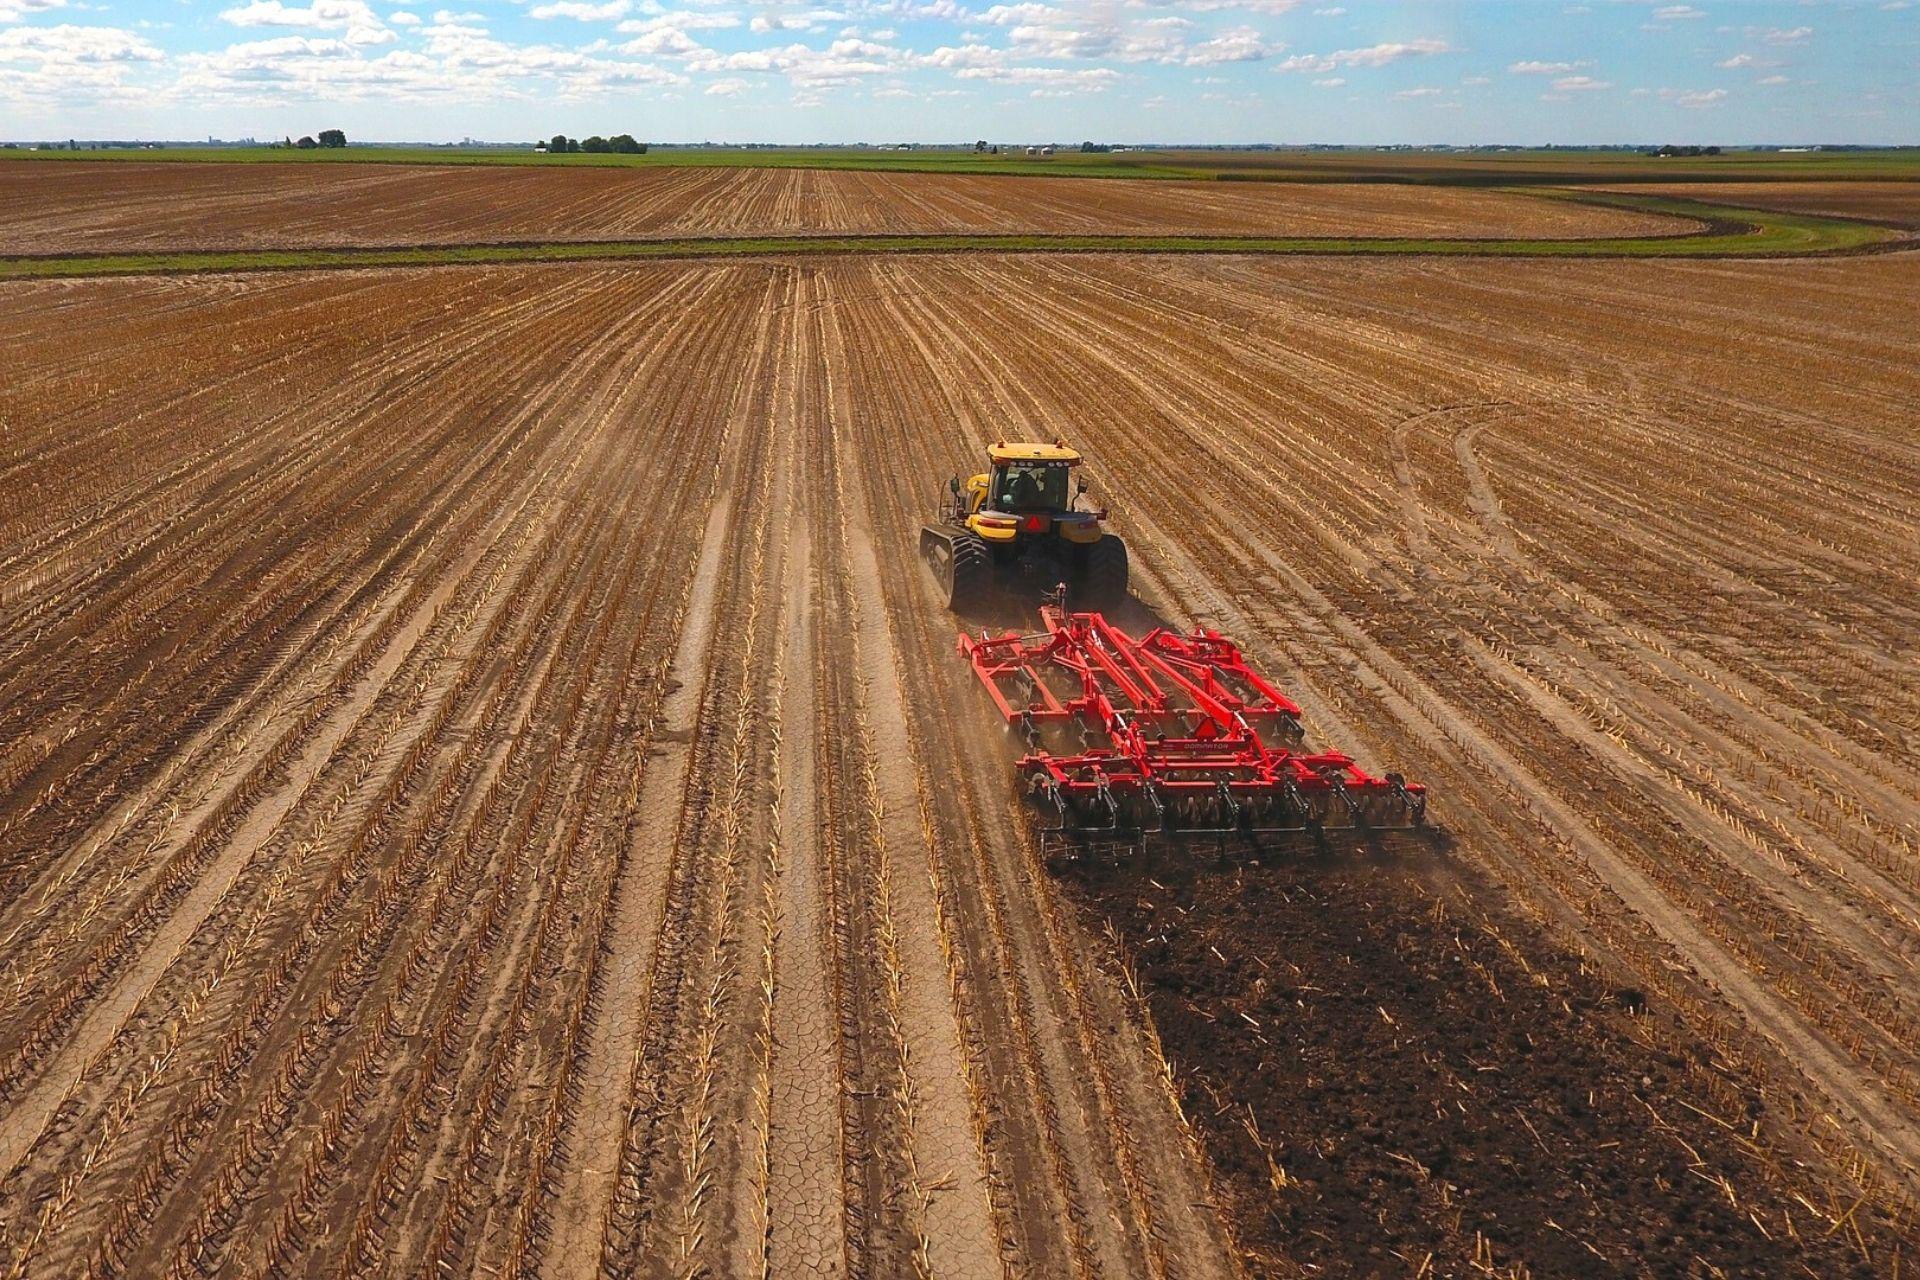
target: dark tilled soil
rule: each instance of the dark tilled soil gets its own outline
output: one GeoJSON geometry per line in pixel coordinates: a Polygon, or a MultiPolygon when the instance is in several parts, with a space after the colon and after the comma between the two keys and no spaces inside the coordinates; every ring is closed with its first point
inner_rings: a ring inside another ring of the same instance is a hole
{"type": "Polygon", "coordinates": [[[1762,1094],[1688,1043],[1639,992],[1613,987],[1520,919],[1470,917],[1408,868],[1329,861],[1188,870],[1162,857],[1146,868],[1068,871],[1065,879],[1095,917],[1110,922],[1133,967],[1183,1089],[1187,1112],[1201,1128],[1241,1243],[1256,1274],[1344,1276],[1863,1277],[1884,1274],[1891,1257],[1869,1233],[1875,1261],[1792,1196],[1825,1201],[1815,1176],[1782,1175],[1741,1141],[1765,1121],[1762,1094]],[[1725,1114],[1729,1097],[1744,1098],[1743,1114],[1725,1114]]]}

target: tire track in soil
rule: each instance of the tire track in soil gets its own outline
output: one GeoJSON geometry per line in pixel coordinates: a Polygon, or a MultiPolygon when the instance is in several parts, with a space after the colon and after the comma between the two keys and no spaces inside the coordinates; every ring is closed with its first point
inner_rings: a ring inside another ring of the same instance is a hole
{"type": "MultiPolygon", "coordinates": [[[[816,721],[813,753],[820,766],[820,860],[826,894],[819,908],[830,926],[834,1007],[839,1033],[842,1195],[847,1264],[854,1275],[977,1274],[998,1269],[999,1239],[986,1201],[974,1113],[927,865],[912,852],[921,845],[914,794],[895,767],[902,745],[897,710],[887,703],[884,626],[875,613],[870,578],[858,562],[856,500],[836,472],[809,493],[816,539],[811,557],[823,567],[815,582],[813,696],[823,715],[816,721]]],[[[843,454],[853,410],[842,398],[840,335],[830,316],[831,279],[807,272],[801,306],[802,366],[809,371],[800,416],[808,453],[843,454]]]]}
{"type": "MultiPolygon", "coordinates": [[[[1110,980],[1100,974],[1074,975],[1085,954],[1066,955],[1049,885],[1030,844],[1020,837],[1021,811],[1007,799],[1002,744],[959,729],[953,717],[976,694],[960,678],[945,644],[944,617],[913,551],[913,521],[894,495],[869,495],[887,513],[878,533],[902,665],[900,677],[918,740],[939,744],[939,778],[922,784],[953,791],[934,804],[935,813],[967,816],[947,838],[961,849],[971,848],[981,889],[958,896],[990,904],[985,926],[995,943],[969,942],[994,960],[971,960],[969,973],[1005,974],[1015,988],[1014,1020],[1037,1091],[1058,1109],[1046,1118],[1042,1144],[1078,1228],[1067,1241],[1079,1264],[1106,1274],[1162,1274],[1175,1265],[1197,1275],[1230,1269],[1209,1212],[1195,1208],[1203,1199],[1186,1140],[1156,1071],[1140,1062],[1140,1042],[1090,1027],[1084,992],[1110,980]],[[967,779],[994,779],[995,798],[984,798],[967,779]],[[1116,1081],[1129,1087],[1121,1099],[1114,1096],[1116,1081]]],[[[927,371],[889,370],[889,386],[1001,388],[1006,396],[1017,383],[1000,384],[992,370],[948,371],[971,346],[911,306],[927,298],[889,293],[894,331],[909,338],[927,371]]],[[[976,406],[949,398],[898,411],[905,421],[924,423],[975,419],[976,406]]],[[[932,476],[950,468],[952,458],[917,452],[910,475],[932,476]]],[[[965,455],[976,456],[990,436],[975,425],[965,455]]]]}
{"type": "Polygon", "coordinates": [[[719,572],[733,505],[722,495],[709,510],[690,592],[688,617],[667,672],[668,689],[635,796],[636,823],[628,841],[629,869],[619,880],[606,934],[611,952],[599,1001],[607,1013],[593,1023],[581,1077],[580,1126],[571,1136],[570,1158],[556,1197],[563,1207],[547,1257],[547,1275],[598,1275],[602,1237],[617,1175],[629,1081],[640,1038],[647,986],[643,962],[654,946],[657,904],[663,901],[669,865],[657,854],[670,846],[671,824],[684,802],[696,713],[720,600],[719,572]]]}
{"type": "MultiPolygon", "coordinates": [[[[535,1131],[539,1141],[514,1147],[526,1165],[513,1160],[493,1161],[491,1170],[469,1150],[460,1156],[471,1171],[458,1202],[449,1201],[444,1220],[456,1225],[471,1220],[484,1256],[502,1252],[512,1268],[544,1232],[550,1191],[546,1180],[550,1170],[563,1174],[568,1165],[561,1132],[574,1110],[567,1106],[578,1058],[570,1049],[597,1006],[598,965],[605,955],[600,909],[609,899],[598,872],[617,868],[627,838],[620,832],[629,819],[605,820],[602,814],[593,829],[578,823],[567,837],[569,879],[556,890],[534,932],[523,934],[531,963],[512,996],[513,1008],[524,1011],[491,1050],[499,1063],[519,1065],[473,1073],[467,1086],[497,1098],[497,1115],[485,1125],[488,1135],[535,1131]],[[549,1083],[534,1098],[495,1093],[493,1083],[502,1073],[542,1079],[549,1083]],[[559,1020],[559,1025],[540,1032],[542,1018],[559,1020]],[[553,905],[569,899],[575,903],[570,913],[553,905]],[[570,850],[601,849],[600,857],[570,850]],[[571,980],[571,995],[562,984],[563,975],[571,980]]],[[[655,508],[664,529],[701,527],[699,522],[676,517],[671,507],[655,508]]],[[[686,446],[693,454],[724,452],[725,443],[698,438],[686,446]]],[[[607,771],[603,766],[594,777],[631,777],[632,763],[607,771]]],[[[589,797],[575,812],[584,817],[607,807],[589,797]]],[[[600,797],[628,784],[603,781],[600,797]]],[[[679,493],[688,494],[683,473],[673,472],[679,493]]],[[[626,523],[645,528],[636,506],[626,523]]],[[[683,600],[688,575],[673,598],[683,600]]]]}
{"type": "MultiPolygon", "coordinates": [[[[531,921],[518,932],[528,958],[513,990],[510,1033],[494,1041],[484,1079],[459,1086],[491,1100],[460,1154],[426,1160],[454,1159],[463,1175],[439,1215],[456,1238],[476,1237],[473,1266],[516,1268],[544,1226],[542,1196],[524,1193],[526,1188],[546,1188],[549,1170],[565,1163],[560,1152],[562,1107],[571,1094],[577,1044],[596,992],[602,905],[611,897],[598,873],[617,867],[621,807],[610,801],[628,787],[635,763],[620,744],[628,736],[620,726],[646,726],[655,714],[648,706],[663,674],[699,546],[689,536],[684,579],[650,565],[648,588],[620,600],[636,624],[623,670],[599,685],[610,693],[631,689],[640,700],[627,704],[605,694],[584,699],[584,705],[610,705],[591,739],[594,764],[582,765],[565,829],[554,829],[550,848],[564,851],[558,883],[535,928],[531,921]],[[474,1157],[502,1135],[529,1132],[537,1135],[487,1170],[474,1157]],[[506,1096],[493,1085],[502,1074],[545,1081],[542,1086],[506,1096]],[[545,1062],[531,1059],[534,1044],[552,1053],[545,1062]],[[559,975],[571,975],[571,987],[559,985],[559,975]],[[650,673],[644,682],[634,678],[640,668],[650,673]]],[[[705,506],[704,489],[666,482],[682,479],[678,473],[652,479],[636,475],[629,489],[656,492],[646,522],[629,513],[620,526],[697,530],[693,517],[705,506]]],[[[707,442],[697,438],[671,447],[704,451],[707,442]]],[[[630,735],[637,748],[647,740],[644,727],[630,735]]],[[[656,366],[671,369],[671,354],[656,366]]]]}
{"type": "Polygon", "coordinates": [[[732,458],[720,481],[735,510],[718,579],[728,584],[712,626],[720,643],[710,646],[679,814],[671,820],[673,853],[660,907],[639,1050],[631,1063],[628,1122],[621,1139],[619,1173],[606,1225],[603,1266],[625,1270],[642,1264],[678,1274],[709,1266],[733,1270],[713,1252],[741,1240],[756,1253],[764,1241],[765,1189],[759,1184],[767,1135],[755,1130],[757,1082],[751,1063],[764,1061],[764,1016],[770,994],[766,958],[764,907],[778,864],[778,845],[788,837],[774,834],[777,761],[751,728],[766,721],[766,689],[757,676],[767,669],[782,611],[763,608],[763,597],[778,597],[795,495],[790,476],[793,433],[777,420],[766,384],[775,376],[785,337],[782,298],[793,286],[784,272],[755,272],[761,298],[751,356],[734,387],[732,458]]]}

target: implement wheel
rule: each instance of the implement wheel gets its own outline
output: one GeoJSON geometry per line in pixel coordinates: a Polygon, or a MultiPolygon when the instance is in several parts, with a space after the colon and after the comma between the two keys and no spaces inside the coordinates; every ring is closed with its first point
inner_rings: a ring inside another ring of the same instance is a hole
{"type": "Polygon", "coordinates": [[[1093,608],[1102,610],[1115,608],[1127,601],[1129,585],[1129,565],[1126,545],[1119,537],[1108,534],[1092,545],[1087,552],[1083,589],[1088,602],[1093,608]]]}

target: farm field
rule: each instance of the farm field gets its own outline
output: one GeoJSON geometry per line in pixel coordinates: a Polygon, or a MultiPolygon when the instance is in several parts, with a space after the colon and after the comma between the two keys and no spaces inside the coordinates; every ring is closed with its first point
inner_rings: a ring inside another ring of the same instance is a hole
{"type": "Polygon", "coordinates": [[[1219,233],[1288,235],[1561,238],[1669,234],[1690,229],[1684,219],[1492,192],[1385,185],[1311,185],[988,177],[952,174],[725,168],[556,168],[342,164],[73,163],[0,161],[0,254],[272,246],[391,245],[818,233],[997,232],[1219,233]]]}
{"type": "Polygon", "coordinates": [[[1673,1256],[1673,1274],[1882,1275],[1914,1256],[1920,1164],[1920,572],[1914,257],[1790,262],[1610,263],[978,255],[12,283],[0,296],[0,798],[0,1275],[396,1273],[429,1256],[445,1274],[1212,1275],[1407,1275],[1640,1274],[1635,1258],[1673,1256]],[[998,437],[1063,432],[1090,453],[1093,488],[1133,547],[1138,616],[1233,633],[1307,709],[1310,737],[1430,784],[1435,836],[1233,865],[1057,875],[1042,862],[1009,786],[1011,750],[952,651],[953,623],[916,557],[915,530],[945,481],[998,437]]]}
{"type": "Polygon", "coordinates": [[[1614,189],[1644,194],[1676,196],[1754,208],[1864,219],[1909,228],[1920,228],[1920,182],[1775,182],[1656,184],[1635,184],[1614,189]]]}
{"type": "Polygon", "coordinates": [[[641,154],[543,154],[510,144],[440,147],[377,144],[315,149],[171,146],[163,150],[12,151],[5,159],[29,163],[331,165],[391,164],[527,167],[551,171],[580,168],[794,169],[1019,176],[1186,178],[1292,182],[1420,183],[1454,187],[1475,186],[1774,181],[1910,181],[1920,176],[1920,147],[1894,147],[1804,151],[1732,150],[1716,156],[1655,156],[1637,148],[1588,150],[1567,148],[1430,150],[1383,147],[1142,148],[1085,154],[1071,145],[1051,156],[1028,156],[1017,146],[993,156],[959,148],[892,149],[867,147],[661,146],[641,154]]]}

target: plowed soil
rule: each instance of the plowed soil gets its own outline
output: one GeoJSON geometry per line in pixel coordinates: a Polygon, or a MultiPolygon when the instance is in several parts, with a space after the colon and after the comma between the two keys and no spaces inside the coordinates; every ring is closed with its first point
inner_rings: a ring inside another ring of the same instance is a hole
{"type": "Polygon", "coordinates": [[[1368,185],[1330,186],[1004,177],[822,170],[651,168],[620,169],[326,164],[50,163],[0,163],[0,254],[269,246],[394,245],[808,233],[1073,232],[1567,238],[1673,233],[1691,228],[1685,220],[1488,192],[1368,185]]]}
{"type": "Polygon", "coordinates": [[[1661,265],[972,256],[19,283],[0,299],[0,991],[0,1275],[143,1274],[694,1274],[1222,1276],[1316,1265],[1358,1274],[1547,1274],[1668,1273],[1789,1274],[1893,1274],[1920,1165],[1920,703],[1915,543],[1920,540],[1920,343],[1907,319],[1920,268],[1909,256],[1811,263],[1661,265]],[[1093,488],[1131,542],[1142,609],[1231,631],[1307,708],[1311,738],[1429,782],[1444,834],[1364,873],[1206,868],[1079,909],[1041,859],[1008,783],[1010,750],[961,664],[913,535],[945,479],[999,436],[1064,432],[1091,452],[1093,488]],[[1261,1203],[1207,1087],[1246,1102],[1299,1196],[1261,1203]],[[1327,1042],[1248,981],[1252,957],[1308,969],[1327,1042]],[[1277,1037],[1266,1066],[1217,1026],[1237,1005],[1277,1037]],[[1453,1073],[1501,1111],[1441,1124],[1453,1073]],[[1509,1103],[1549,1149],[1536,1165],[1505,1117],[1509,1103]],[[1380,1042],[1366,1004],[1420,1032],[1380,1042]],[[1325,1083],[1340,1060],[1382,1089],[1325,1083]],[[1179,909],[1206,920],[1149,946],[1179,909]]]}
{"type": "Polygon", "coordinates": [[[1206,1134],[1235,1223],[1256,1267],[1287,1275],[1511,1275],[1519,1265],[1539,1276],[1874,1276],[1875,1265],[1796,1200],[1791,1182],[1745,1139],[1768,1114],[1764,1095],[1648,1008],[1643,991],[1613,986],[1521,922],[1476,917],[1461,885],[1436,891],[1431,849],[1406,841],[1385,862],[1347,847],[1337,857],[1286,855],[1193,867],[1171,857],[1120,871],[1078,867],[1075,888],[1134,945],[1126,954],[1163,1040],[1180,1064],[1184,1106],[1206,1134]]]}
{"type": "Polygon", "coordinates": [[[1663,195],[1758,209],[1856,218],[1906,228],[1920,228],[1920,182],[1780,182],[1776,183],[1696,183],[1622,186],[1612,189],[1645,194],[1663,195]]]}

